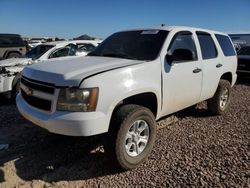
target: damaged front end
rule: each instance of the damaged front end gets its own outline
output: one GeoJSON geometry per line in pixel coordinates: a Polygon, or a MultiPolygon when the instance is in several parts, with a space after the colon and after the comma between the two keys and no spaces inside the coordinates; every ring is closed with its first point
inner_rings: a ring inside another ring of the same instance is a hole
{"type": "Polygon", "coordinates": [[[23,69],[25,65],[19,64],[17,64],[13,66],[0,66],[0,75],[3,77],[7,77],[14,76],[21,72],[23,69]]]}
{"type": "Polygon", "coordinates": [[[28,60],[27,63],[19,63],[12,65],[0,65],[0,95],[5,98],[12,98],[13,88],[15,88],[18,82],[22,71],[26,64],[31,64],[31,62],[28,63],[28,60]]]}

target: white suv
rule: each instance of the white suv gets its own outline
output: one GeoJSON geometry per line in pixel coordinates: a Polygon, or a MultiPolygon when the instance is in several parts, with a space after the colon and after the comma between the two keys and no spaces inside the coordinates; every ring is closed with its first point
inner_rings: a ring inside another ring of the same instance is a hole
{"type": "Polygon", "coordinates": [[[24,68],[21,80],[21,91],[16,100],[17,106],[21,114],[30,121],[54,133],[75,136],[89,136],[107,132],[108,141],[105,148],[112,149],[118,163],[123,169],[131,169],[136,167],[144,161],[150,153],[153,147],[156,135],[156,120],[175,112],[205,100],[208,100],[208,109],[214,114],[224,114],[228,108],[231,95],[231,87],[235,84],[236,78],[237,57],[231,41],[227,34],[219,32],[196,28],[182,27],[161,27],[149,29],[141,29],[119,32],[110,36],[91,53],[83,58],[57,61],[49,61],[24,68]]]}
{"type": "Polygon", "coordinates": [[[58,58],[62,59],[67,58],[74,56],[84,56],[93,50],[94,50],[100,41],[90,40],[74,40],[72,41],[60,41],[44,43],[37,46],[27,53],[24,57],[20,58],[13,58],[0,61],[0,95],[6,98],[15,97],[16,94],[19,88],[19,81],[21,72],[25,66],[45,60],[58,58]]]}

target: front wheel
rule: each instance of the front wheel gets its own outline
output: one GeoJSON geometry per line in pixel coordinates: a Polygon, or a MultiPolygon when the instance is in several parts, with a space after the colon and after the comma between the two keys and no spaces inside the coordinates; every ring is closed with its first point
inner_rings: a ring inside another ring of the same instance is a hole
{"type": "Polygon", "coordinates": [[[118,127],[116,132],[115,145],[115,150],[116,158],[118,163],[122,168],[127,170],[135,168],[143,162],[144,162],[151,152],[153,147],[156,135],[156,125],[155,118],[151,111],[144,107],[136,105],[124,105],[118,109],[115,115],[113,124],[112,126],[118,127]]]}
{"type": "Polygon", "coordinates": [[[212,98],[207,101],[208,106],[208,110],[213,114],[216,115],[220,115],[224,114],[227,110],[229,106],[231,94],[231,85],[229,81],[225,80],[220,80],[218,87],[215,94],[212,98]]]}

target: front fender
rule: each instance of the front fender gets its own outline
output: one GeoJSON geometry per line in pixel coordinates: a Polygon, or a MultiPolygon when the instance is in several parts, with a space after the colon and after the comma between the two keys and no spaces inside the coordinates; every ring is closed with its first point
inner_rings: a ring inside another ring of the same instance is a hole
{"type": "Polygon", "coordinates": [[[95,75],[91,77],[84,80],[80,87],[82,88],[99,87],[99,94],[97,106],[96,111],[100,111],[106,114],[107,119],[106,123],[107,131],[109,124],[113,111],[118,104],[123,100],[134,95],[142,93],[150,92],[155,94],[157,98],[158,107],[157,112],[159,112],[160,105],[161,99],[161,65],[159,60],[154,60],[156,61],[147,62],[140,64],[122,68],[113,70],[95,75]]]}

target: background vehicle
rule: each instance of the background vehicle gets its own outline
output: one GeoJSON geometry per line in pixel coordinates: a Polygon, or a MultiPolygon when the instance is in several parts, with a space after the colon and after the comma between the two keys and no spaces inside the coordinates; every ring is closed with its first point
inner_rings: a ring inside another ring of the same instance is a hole
{"type": "Polygon", "coordinates": [[[242,47],[237,53],[238,53],[238,66],[237,73],[239,73],[241,75],[245,74],[246,75],[247,73],[249,77],[250,75],[250,46],[244,46],[246,47],[242,47]]]}
{"type": "Polygon", "coordinates": [[[51,60],[43,63],[27,66],[23,71],[20,88],[16,101],[19,112],[28,120],[54,133],[75,136],[87,136],[107,133],[107,139],[106,148],[112,150],[116,160],[123,169],[131,169],[136,167],[144,161],[150,153],[153,147],[156,135],[156,120],[175,112],[203,101],[207,100],[209,111],[215,115],[224,114],[227,110],[230,102],[231,88],[236,82],[237,57],[231,41],[227,34],[202,29],[185,27],[161,27],[145,30],[141,29],[119,32],[110,36],[85,58],[56,61],[51,60]]]}
{"type": "Polygon", "coordinates": [[[15,58],[20,57],[26,53],[27,49],[25,44],[20,35],[14,34],[0,34],[0,59],[15,58]]]}
{"type": "MultiPolygon", "coordinates": [[[[61,41],[45,43],[39,45],[35,47],[30,51],[22,58],[13,58],[0,61],[0,94],[6,98],[15,97],[16,94],[19,88],[20,73],[26,65],[28,65],[42,61],[50,59],[59,58],[75,57],[80,56],[85,56],[88,52],[83,50],[82,47],[91,45],[92,49],[96,47],[98,41],[83,41],[79,40],[77,41],[61,41]],[[80,50],[78,54],[78,47],[80,50]]],[[[90,48],[85,49],[89,50],[90,48]]]]}

